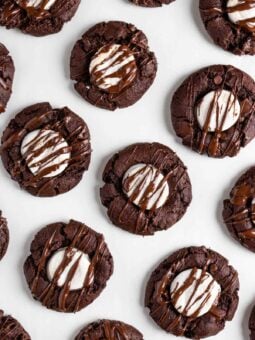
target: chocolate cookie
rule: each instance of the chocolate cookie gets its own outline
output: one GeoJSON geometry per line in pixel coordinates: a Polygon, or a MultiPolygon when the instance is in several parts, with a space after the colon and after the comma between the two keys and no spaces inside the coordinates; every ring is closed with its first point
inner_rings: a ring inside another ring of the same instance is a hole
{"type": "MultiPolygon", "coordinates": [[[[9,241],[9,231],[7,221],[2,215],[2,213],[0,210],[0,260],[3,258],[6,253],[8,247],[9,241]]],[[[1,336],[0,338],[1,340],[1,336]]]]}
{"type": "Polygon", "coordinates": [[[5,26],[9,29],[12,28],[18,28],[25,33],[27,33],[36,36],[43,36],[59,32],[62,29],[63,25],[73,17],[77,10],[81,0],[0,0],[0,25],[5,26]]]}
{"type": "Polygon", "coordinates": [[[223,157],[228,156],[233,157],[239,152],[240,148],[245,146],[255,137],[255,83],[251,77],[244,72],[232,66],[222,65],[214,65],[202,69],[189,76],[176,91],[173,97],[171,106],[172,122],[177,135],[182,139],[182,143],[201,154],[206,154],[211,157],[223,157]]]}
{"type": "Polygon", "coordinates": [[[12,92],[12,86],[14,74],[15,69],[13,61],[10,55],[9,56],[9,52],[4,45],[0,43],[0,113],[4,112],[12,92]]]}
{"type": "Polygon", "coordinates": [[[133,327],[129,325],[119,321],[105,320],[100,320],[90,324],[80,331],[80,332],[75,338],[75,340],[97,339],[104,340],[111,340],[115,339],[122,340],[143,340],[143,336],[138,330],[133,327]]]}
{"type": "Polygon", "coordinates": [[[100,192],[102,204],[107,208],[109,217],[112,223],[123,229],[136,234],[145,235],[152,235],[157,231],[167,229],[177,222],[184,214],[192,199],[191,186],[190,180],[186,168],[182,162],[172,150],[166,146],[158,143],[139,143],[134,144],[115,154],[108,162],[103,174],[103,180],[105,183],[100,192]]]}
{"type": "Polygon", "coordinates": [[[193,339],[199,339],[214,335],[223,329],[226,321],[232,320],[238,305],[238,295],[239,285],[238,274],[223,256],[211,250],[204,247],[189,247],[177,251],[170,256],[158,266],[152,274],[147,285],[145,300],[145,304],[150,310],[150,315],[158,325],[166,331],[177,336],[183,336],[193,339]]]}
{"type": "Polygon", "coordinates": [[[53,196],[64,193],[70,190],[79,183],[82,178],[84,171],[88,169],[91,156],[90,135],[86,123],[78,116],[66,107],[61,109],[53,109],[49,103],[41,103],[29,107],[20,112],[9,124],[3,134],[2,141],[1,154],[3,163],[13,180],[17,181],[21,187],[30,193],[37,196],[53,196]]]}
{"type": "Polygon", "coordinates": [[[34,298],[39,301],[48,308],[61,312],[76,312],[82,309],[91,303],[99,296],[113,272],[113,259],[105,241],[103,235],[99,234],[82,223],[72,220],[68,223],[55,223],[47,226],[37,233],[30,247],[31,254],[26,260],[24,267],[24,271],[27,282],[34,298]]]}
{"type": "Polygon", "coordinates": [[[145,7],[160,7],[166,4],[168,4],[176,0],[130,0],[128,1],[132,2],[137,5],[145,7]]]}
{"type": "Polygon", "coordinates": [[[250,316],[249,321],[250,336],[250,340],[255,340],[255,306],[254,306],[250,316]]]}
{"type": "Polygon", "coordinates": [[[154,53],[149,51],[147,39],[143,32],[139,30],[133,25],[117,21],[111,21],[97,24],[84,34],[81,39],[75,45],[72,52],[70,65],[71,73],[71,79],[75,81],[75,88],[82,97],[93,105],[110,110],[127,107],[133,104],[140,99],[152,84],[156,75],[157,69],[157,62],[154,53]]]}
{"type": "Polygon", "coordinates": [[[200,0],[200,13],[206,29],[216,44],[220,46],[224,49],[238,55],[248,54],[253,55],[255,54],[255,38],[254,34],[255,30],[255,10],[253,1],[245,0],[200,0]]]}
{"type": "Polygon", "coordinates": [[[31,339],[29,335],[24,329],[18,321],[11,316],[7,315],[7,317],[1,309],[0,311],[0,339],[5,340],[29,340],[31,339]]]}
{"type": "Polygon", "coordinates": [[[242,175],[231,190],[229,199],[224,200],[223,217],[225,223],[228,229],[231,234],[239,243],[255,253],[255,167],[252,167],[246,172],[242,175]]]}

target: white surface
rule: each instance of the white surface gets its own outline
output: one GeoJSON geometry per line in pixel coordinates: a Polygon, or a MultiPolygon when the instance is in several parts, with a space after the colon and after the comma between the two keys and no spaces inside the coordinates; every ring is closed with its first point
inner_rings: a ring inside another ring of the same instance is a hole
{"type": "Polygon", "coordinates": [[[180,247],[203,244],[225,255],[239,272],[241,284],[239,308],[233,321],[226,324],[226,329],[213,338],[219,340],[248,340],[247,322],[248,315],[255,300],[255,289],[254,254],[243,248],[229,236],[221,221],[222,199],[227,196],[234,182],[245,169],[254,164],[254,142],[247,146],[236,158],[215,160],[199,155],[182,146],[176,138],[169,121],[169,106],[172,93],[186,76],[201,67],[216,63],[232,64],[255,76],[254,57],[238,57],[223,51],[212,43],[203,29],[198,12],[198,0],[178,0],[173,4],[157,9],[147,9],[136,7],[125,0],[83,0],[78,12],[72,22],[66,25],[61,33],[45,38],[36,38],[24,35],[14,30],[10,31],[0,28],[0,39],[9,49],[14,58],[16,69],[13,95],[6,111],[0,118],[1,131],[15,114],[29,104],[47,100],[57,107],[67,105],[85,119],[91,131],[93,154],[91,165],[82,182],[70,192],[55,198],[36,198],[20,190],[0,164],[1,187],[0,206],[9,221],[11,240],[7,255],[0,264],[0,307],[17,317],[35,340],[72,340],[81,327],[97,318],[115,318],[131,323],[142,331],[146,340],[157,340],[176,339],[156,326],[143,307],[145,285],[151,272],[160,261],[180,247]],[[127,233],[111,225],[99,200],[99,190],[102,171],[109,157],[121,148],[138,141],[159,141],[173,148],[187,165],[193,186],[193,201],[184,218],[170,230],[145,238],[127,233]],[[22,265],[29,251],[29,246],[34,234],[48,223],[66,220],[70,218],[80,220],[104,234],[115,260],[115,272],[101,296],[90,306],[75,315],[62,314],[48,310],[32,299],[24,279],[22,265]],[[135,106],[114,112],[98,109],[83,101],[73,89],[69,77],[69,60],[72,47],[83,32],[99,21],[113,19],[125,20],[134,23],[147,34],[151,48],[157,53],[159,68],[156,80],[146,95],[135,106]]]}
{"type": "MultiPolygon", "coordinates": [[[[78,267],[71,281],[70,290],[82,289],[84,285],[84,281],[90,264],[89,257],[84,253],[75,248],[72,248],[72,252],[74,252],[72,259],[60,276],[58,282],[57,281],[58,286],[62,287],[65,283],[67,279],[68,275],[70,271],[75,265],[78,260],[79,262],[78,267]]],[[[47,269],[48,279],[53,280],[55,274],[62,262],[66,252],[68,248],[64,248],[53,254],[48,263],[47,269]]]]}

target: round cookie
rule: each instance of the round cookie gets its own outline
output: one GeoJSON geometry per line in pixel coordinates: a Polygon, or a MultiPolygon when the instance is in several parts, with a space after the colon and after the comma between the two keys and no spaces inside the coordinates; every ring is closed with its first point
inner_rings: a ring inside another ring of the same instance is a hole
{"type": "Polygon", "coordinates": [[[0,210],[0,260],[3,258],[6,253],[8,247],[9,241],[9,231],[7,221],[2,215],[2,213],[0,210]]]}
{"type": "Polygon", "coordinates": [[[0,310],[0,339],[7,340],[15,340],[13,339],[22,340],[31,340],[30,336],[29,335],[24,329],[20,323],[10,315],[4,315],[4,311],[0,310]]]}
{"type": "Polygon", "coordinates": [[[239,243],[255,253],[255,167],[252,167],[241,176],[231,190],[229,199],[224,200],[223,219],[230,233],[239,243]]]}
{"type": "Polygon", "coordinates": [[[19,113],[10,122],[3,134],[2,139],[1,155],[4,166],[14,180],[18,182],[21,188],[26,190],[33,195],[44,197],[55,196],[66,192],[70,190],[79,183],[82,178],[84,171],[88,169],[91,156],[90,135],[86,123],[78,116],[66,107],[61,109],[53,109],[49,103],[40,103],[35,105],[28,107],[19,113]]]}
{"type": "Polygon", "coordinates": [[[0,113],[4,112],[12,92],[12,87],[15,69],[13,61],[10,55],[9,56],[9,52],[4,45],[0,43],[0,113]]]}
{"type": "Polygon", "coordinates": [[[253,307],[249,320],[249,324],[250,336],[250,340],[255,340],[255,307],[253,307]]]}
{"type": "Polygon", "coordinates": [[[215,157],[222,158],[227,156],[232,157],[238,153],[241,147],[245,146],[255,137],[255,83],[253,79],[244,72],[230,65],[214,65],[202,69],[189,76],[176,91],[173,97],[171,105],[171,113],[173,126],[178,137],[182,138],[182,143],[200,154],[206,154],[211,157],[215,157]]]}
{"type": "Polygon", "coordinates": [[[75,45],[72,51],[70,65],[71,79],[75,81],[75,89],[82,97],[93,105],[110,110],[114,110],[117,108],[123,108],[132,105],[141,98],[152,84],[156,75],[157,69],[157,63],[155,55],[149,49],[147,39],[143,32],[139,30],[133,25],[118,21],[111,21],[97,24],[87,31],[75,45]]]}
{"type": "Polygon", "coordinates": [[[158,325],[164,330],[177,336],[183,336],[193,339],[199,339],[215,335],[223,329],[226,321],[232,320],[236,311],[238,304],[238,299],[239,282],[237,272],[230,266],[225,258],[212,250],[202,247],[189,247],[176,251],[159,265],[152,274],[147,285],[145,300],[145,306],[149,308],[151,316],[158,325]]]}
{"type": "Polygon", "coordinates": [[[255,29],[255,10],[253,4],[250,4],[251,1],[243,0],[200,0],[200,11],[203,22],[207,31],[215,43],[224,49],[238,55],[248,54],[253,56],[255,53],[255,39],[254,35],[255,29]]]}
{"type": "Polygon", "coordinates": [[[34,298],[50,309],[61,312],[76,312],[82,309],[91,303],[99,296],[113,272],[113,259],[105,241],[103,235],[99,234],[82,223],[72,220],[68,223],[55,223],[47,226],[37,233],[31,245],[30,249],[31,253],[24,263],[24,273],[29,287],[34,298]]]}
{"type": "Polygon", "coordinates": [[[12,28],[19,28],[22,32],[37,36],[43,36],[59,32],[65,23],[72,19],[77,10],[81,0],[0,0],[0,25],[4,26],[9,29],[12,28]]]}
{"type": "Polygon", "coordinates": [[[145,7],[160,7],[164,5],[169,4],[176,0],[128,0],[136,5],[137,5],[145,7]]]}
{"type": "Polygon", "coordinates": [[[108,215],[113,224],[123,229],[136,234],[145,235],[152,235],[157,231],[168,229],[180,219],[184,214],[192,199],[191,186],[190,180],[186,168],[182,162],[172,150],[166,146],[158,143],[138,143],[130,146],[115,154],[108,162],[105,168],[103,175],[104,186],[101,188],[100,193],[102,203],[107,209],[108,215]]]}
{"type": "Polygon", "coordinates": [[[114,339],[123,340],[143,340],[143,335],[136,329],[132,326],[120,321],[106,320],[100,320],[90,324],[80,331],[80,332],[75,338],[75,340],[97,339],[104,340],[110,340],[114,339]]]}

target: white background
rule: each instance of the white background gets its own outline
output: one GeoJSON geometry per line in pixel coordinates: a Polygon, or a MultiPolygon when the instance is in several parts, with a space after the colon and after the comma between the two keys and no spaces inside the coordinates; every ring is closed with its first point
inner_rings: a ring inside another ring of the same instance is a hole
{"type": "Polygon", "coordinates": [[[226,52],[215,46],[205,32],[199,16],[197,0],[178,0],[173,4],[155,10],[137,7],[124,0],[83,0],[76,16],[59,34],[42,38],[31,37],[14,30],[8,31],[0,27],[0,40],[8,47],[15,62],[16,70],[13,93],[6,112],[0,116],[1,133],[11,118],[24,107],[42,101],[50,101],[54,107],[68,106],[86,120],[91,132],[93,152],[91,165],[82,182],[70,192],[55,198],[36,198],[20,190],[17,184],[11,180],[1,164],[0,169],[1,182],[0,207],[8,219],[11,237],[7,254],[0,264],[0,308],[16,317],[24,326],[34,340],[71,340],[84,325],[98,318],[110,318],[122,320],[132,324],[142,331],[146,340],[175,339],[156,326],[143,306],[145,285],[150,273],[161,260],[180,247],[195,245],[206,245],[226,256],[239,273],[241,284],[239,308],[233,321],[227,324],[225,330],[214,338],[218,340],[235,340],[248,339],[247,321],[252,305],[255,300],[255,287],[254,254],[243,248],[229,236],[221,220],[222,201],[240,174],[254,163],[254,142],[249,145],[235,158],[217,160],[198,155],[180,144],[176,138],[170,123],[169,114],[170,99],[173,92],[188,75],[199,68],[216,63],[232,64],[255,76],[254,57],[238,57],[226,52]],[[170,230],[145,238],[127,233],[115,227],[108,221],[105,209],[101,207],[99,196],[102,172],[107,159],[115,152],[133,142],[158,141],[167,145],[177,152],[188,167],[193,187],[193,201],[184,218],[170,230]],[[95,302],[79,313],[67,315],[48,310],[32,299],[23,275],[23,263],[29,251],[29,246],[35,233],[47,224],[59,221],[67,221],[72,218],[82,221],[104,234],[115,261],[115,271],[106,288],[95,302]],[[111,112],[93,107],[76,94],[69,79],[69,60],[71,50],[76,40],[91,26],[102,20],[121,20],[133,23],[147,34],[151,48],[157,54],[159,69],[154,84],[141,100],[132,107],[111,112]]]}

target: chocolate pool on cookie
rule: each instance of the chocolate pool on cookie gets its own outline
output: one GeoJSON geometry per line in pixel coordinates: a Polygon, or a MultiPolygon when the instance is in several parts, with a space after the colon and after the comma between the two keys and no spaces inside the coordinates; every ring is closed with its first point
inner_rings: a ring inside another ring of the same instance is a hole
{"type": "Polygon", "coordinates": [[[4,315],[4,311],[0,310],[0,339],[5,340],[31,340],[31,339],[29,335],[18,321],[11,316],[9,315],[4,315]]]}
{"type": "Polygon", "coordinates": [[[134,144],[115,154],[108,162],[105,168],[103,175],[104,186],[100,190],[102,204],[107,208],[108,215],[113,224],[123,229],[136,234],[145,235],[151,235],[155,232],[167,229],[177,222],[184,214],[192,199],[191,186],[190,180],[186,168],[182,162],[172,150],[166,146],[158,143],[139,143],[134,144]]]}
{"type": "Polygon", "coordinates": [[[255,167],[252,167],[241,176],[231,190],[229,199],[224,200],[223,219],[230,233],[239,243],[255,253],[255,167]]]}
{"type": "Polygon", "coordinates": [[[9,52],[4,45],[0,43],[0,113],[4,112],[12,92],[12,86],[14,74],[15,69],[13,61],[10,55],[9,56],[9,52]]]}
{"type": "Polygon", "coordinates": [[[231,157],[235,156],[241,148],[246,146],[255,136],[255,82],[248,74],[230,65],[214,65],[202,69],[194,73],[185,80],[177,90],[174,95],[172,100],[171,109],[172,123],[178,137],[182,138],[182,143],[200,154],[206,154],[211,157],[216,157],[220,158],[228,156],[231,157]]]}
{"type": "Polygon", "coordinates": [[[0,0],[0,25],[4,26],[7,28],[18,28],[24,32],[36,36],[43,36],[59,32],[62,28],[64,24],[72,18],[76,12],[80,3],[80,0],[0,0]]]}
{"type": "Polygon", "coordinates": [[[79,183],[82,178],[83,174],[88,168],[91,155],[90,136],[88,128],[85,122],[78,116],[66,107],[61,109],[53,109],[49,103],[41,103],[26,108],[18,114],[9,124],[5,130],[2,137],[1,155],[4,166],[11,176],[12,179],[18,182],[21,188],[36,196],[55,196],[66,192],[70,190],[79,183]]]}
{"type": "Polygon", "coordinates": [[[183,336],[193,339],[199,339],[215,335],[223,329],[226,321],[232,320],[236,311],[238,304],[238,296],[239,284],[238,275],[234,268],[229,265],[227,260],[215,251],[202,247],[191,247],[178,250],[161,263],[154,271],[149,280],[146,291],[145,304],[150,310],[150,315],[158,325],[166,331],[177,336],[183,336]]]}
{"type": "Polygon", "coordinates": [[[76,312],[82,309],[91,303],[99,296],[113,272],[113,259],[105,241],[103,235],[99,234],[82,223],[72,220],[68,223],[55,223],[47,226],[37,233],[30,247],[31,254],[26,260],[24,267],[25,276],[33,297],[41,302],[45,307],[61,312],[76,312]]]}
{"type": "Polygon", "coordinates": [[[124,22],[114,21],[98,23],[87,31],[75,45],[72,52],[70,65],[71,75],[71,79],[75,81],[75,89],[83,98],[92,104],[99,107],[110,110],[114,110],[117,108],[123,108],[132,105],[141,98],[152,84],[156,75],[157,69],[157,62],[154,53],[150,52],[146,36],[134,26],[124,22]]]}
{"type": "Polygon", "coordinates": [[[137,5],[145,7],[160,7],[164,5],[168,4],[176,0],[128,0],[136,5],[137,5]]]}
{"type": "Polygon", "coordinates": [[[2,215],[2,213],[0,210],[0,260],[3,258],[6,253],[8,247],[9,241],[9,231],[7,222],[6,217],[5,219],[2,215]]]}
{"type": "Polygon", "coordinates": [[[253,55],[255,54],[255,9],[253,0],[200,0],[200,13],[206,29],[216,44],[220,46],[224,49],[238,55],[248,54],[253,55]]]}
{"type": "Polygon", "coordinates": [[[112,340],[116,339],[121,340],[143,340],[143,335],[136,329],[132,326],[120,321],[106,320],[100,320],[90,324],[81,330],[79,334],[75,338],[75,340],[97,339],[104,340],[112,340]]]}

